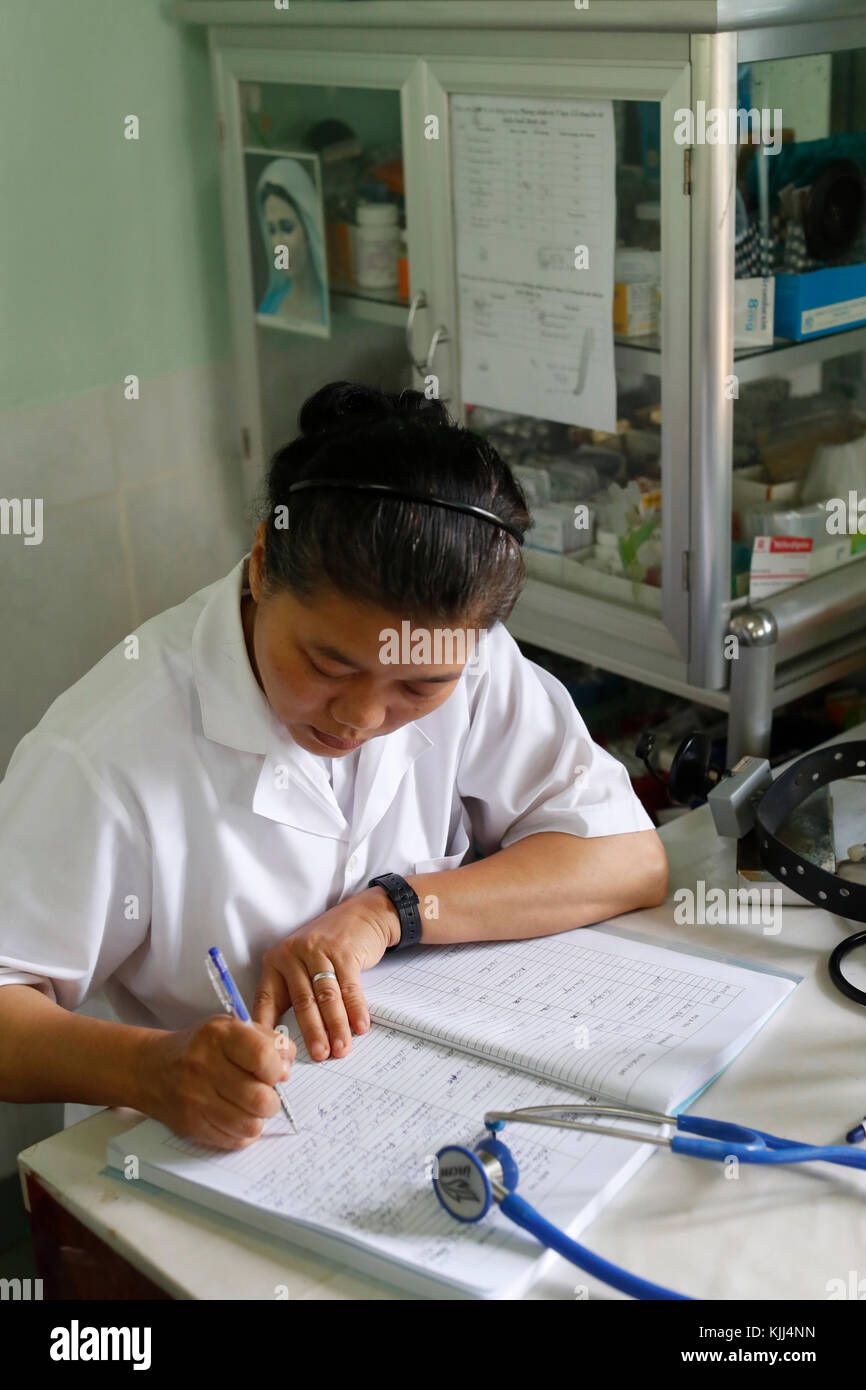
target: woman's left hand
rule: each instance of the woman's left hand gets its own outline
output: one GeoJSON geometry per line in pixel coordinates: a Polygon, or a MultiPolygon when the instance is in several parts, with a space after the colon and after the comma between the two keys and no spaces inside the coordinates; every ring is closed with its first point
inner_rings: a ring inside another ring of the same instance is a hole
{"type": "Polygon", "coordinates": [[[369,1013],[360,982],[360,973],[378,963],[388,946],[399,939],[399,920],[395,909],[381,887],[373,887],[348,898],[311,921],[266,952],[252,1010],[253,1020],[272,1028],[289,1006],[293,1008],[310,1057],[314,1060],[344,1056],[351,1050],[351,1032],[364,1033],[370,1028],[369,1013]],[[316,975],[324,972],[337,976],[313,980],[316,975]]]}

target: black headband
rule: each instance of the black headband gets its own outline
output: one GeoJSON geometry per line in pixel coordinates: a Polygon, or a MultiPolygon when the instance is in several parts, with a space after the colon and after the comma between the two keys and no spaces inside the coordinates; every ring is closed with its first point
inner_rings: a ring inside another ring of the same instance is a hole
{"type": "Polygon", "coordinates": [[[288,489],[289,493],[309,488],[328,487],[369,490],[387,494],[403,499],[434,505],[480,517],[486,521],[507,531],[522,545],[524,536],[516,527],[483,508],[471,504],[443,499],[407,491],[388,485],[337,478],[325,478],[323,479],[307,479],[291,484],[288,489]]]}

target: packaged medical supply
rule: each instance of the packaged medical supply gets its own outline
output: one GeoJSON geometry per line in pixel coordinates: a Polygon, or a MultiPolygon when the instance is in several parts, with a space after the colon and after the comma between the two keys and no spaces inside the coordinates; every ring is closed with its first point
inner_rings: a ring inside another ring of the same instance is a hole
{"type": "Polygon", "coordinates": [[[734,348],[772,346],[774,339],[774,290],[775,282],[772,276],[734,279],[734,348]]]}
{"type": "Polygon", "coordinates": [[[579,455],[571,456],[555,456],[547,461],[547,471],[550,477],[551,487],[551,496],[553,501],[581,500],[587,501],[597,493],[600,483],[598,471],[592,464],[580,461],[579,455]]]}
{"type": "Polygon", "coordinates": [[[660,252],[633,248],[620,248],[615,253],[613,318],[615,333],[623,337],[643,336],[657,332],[659,321],[659,291],[661,274],[660,252]]]}
{"type": "Polygon", "coordinates": [[[570,502],[553,502],[539,508],[532,513],[532,524],[525,538],[526,544],[534,548],[559,553],[570,552],[592,544],[594,519],[593,509],[585,504],[570,502]]]}
{"type": "Polygon", "coordinates": [[[575,455],[575,462],[584,465],[589,465],[594,468],[602,482],[625,481],[626,475],[626,456],[619,448],[607,447],[595,447],[587,445],[578,449],[575,455]]]}
{"type": "Polygon", "coordinates": [[[625,448],[630,462],[643,468],[656,462],[660,456],[661,448],[661,436],[659,431],[644,429],[629,429],[624,436],[625,448]]]}
{"type": "Polygon", "coordinates": [[[826,511],[821,503],[813,503],[803,506],[786,508],[775,502],[757,502],[744,507],[740,513],[740,538],[742,542],[750,545],[757,536],[810,538],[819,545],[830,540],[826,527],[826,511]]]}
{"type": "Polygon", "coordinates": [[[847,499],[850,491],[866,497],[866,435],[862,435],[857,439],[837,444],[825,443],[817,447],[802,483],[800,498],[802,504],[833,497],[847,499]]]}
{"type": "Polygon", "coordinates": [[[786,502],[795,502],[799,495],[801,485],[797,480],[775,483],[770,481],[761,465],[753,465],[741,468],[734,468],[732,476],[732,499],[734,510],[739,511],[743,507],[752,503],[765,501],[786,502]]]}
{"type": "Polygon", "coordinates": [[[812,398],[789,399],[778,416],[760,425],[755,431],[759,458],[772,482],[781,482],[804,478],[819,445],[847,443],[860,437],[863,432],[863,424],[851,409],[849,401],[817,396],[812,398]]]}
{"type": "Polygon", "coordinates": [[[531,466],[524,464],[512,465],[512,472],[524,491],[530,509],[534,512],[536,508],[551,501],[551,481],[549,473],[543,467],[531,466]]]}

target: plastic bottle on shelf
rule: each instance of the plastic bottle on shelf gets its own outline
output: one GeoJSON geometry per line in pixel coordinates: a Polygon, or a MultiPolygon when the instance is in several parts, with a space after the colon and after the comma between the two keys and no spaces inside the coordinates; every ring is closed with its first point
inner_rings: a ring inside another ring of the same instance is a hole
{"type": "Polygon", "coordinates": [[[324,119],[312,125],[305,135],[305,145],[320,157],[329,278],[332,288],[347,290],[354,284],[353,250],[352,245],[362,149],[354,129],[338,119],[324,119]]]}
{"type": "Polygon", "coordinates": [[[394,203],[360,203],[357,210],[356,259],[356,280],[359,287],[371,289],[397,288],[398,280],[398,256],[400,245],[400,229],[398,223],[398,209],[394,203]]]}
{"type": "Polygon", "coordinates": [[[410,284],[409,277],[408,248],[408,240],[406,228],[401,228],[400,233],[397,264],[398,286],[398,292],[401,298],[408,301],[410,284]]]}
{"type": "Polygon", "coordinates": [[[622,337],[643,336],[658,331],[659,313],[659,294],[661,274],[661,251],[638,248],[617,248],[615,252],[614,289],[614,331],[622,337]]]}

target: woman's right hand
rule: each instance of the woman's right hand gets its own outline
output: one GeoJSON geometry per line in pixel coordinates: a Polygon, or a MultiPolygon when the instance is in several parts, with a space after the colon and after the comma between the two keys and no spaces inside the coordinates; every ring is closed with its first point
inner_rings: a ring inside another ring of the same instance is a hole
{"type": "Polygon", "coordinates": [[[187,1029],[149,1034],[140,1053],[136,1107],[181,1135],[216,1148],[230,1150],[245,1148],[258,1138],[266,1119],[276,1114],[281,1105],[273,1085],[288,1078],[296,1048],[289,1038],[260,1024],[248,1025],[226,1015],[215,1015],[187,1029]]]}

